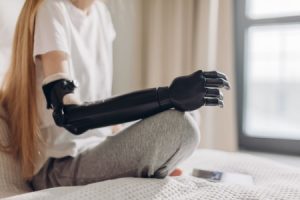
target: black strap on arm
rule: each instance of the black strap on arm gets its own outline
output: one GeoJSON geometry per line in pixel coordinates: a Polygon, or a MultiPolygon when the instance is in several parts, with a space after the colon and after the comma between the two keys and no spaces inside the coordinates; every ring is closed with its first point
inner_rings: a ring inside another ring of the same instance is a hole
{"type": "Polygon", "coordinates": [[[74,81],[66,79],[58,79],[43,86],[43,90],[47,101],[47,109],[53,109],[53,117],[57,125],[65,128],[75,135],[81,134],[90,129],[102,127],[136,120],[145,118],[172,108],[182,111],[189,111],[197,109],[204,105],[223,107],[223,95],[217,88],[225,87],[229,90],[229,84],[225,75],[217,72],[206,72],[198,71],[190,75],[176,78],[169,87],[162,87],[143,90],[130,93],[95,102],[70,105],[64,105],[63,101],[63,97],[67,94],[73,93],[76,88],[74,81]]]}

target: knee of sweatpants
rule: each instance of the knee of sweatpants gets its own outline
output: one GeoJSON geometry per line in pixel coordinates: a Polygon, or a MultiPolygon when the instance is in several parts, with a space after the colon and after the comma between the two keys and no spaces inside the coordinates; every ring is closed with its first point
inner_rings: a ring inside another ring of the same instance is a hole
{"type": "Polygon", "coordinates": [[[199,145],[200,141],[200,131],[196,121],[195,120],[190,113],[186,112],[182,112],[175,110],[169,110],[160,114],[161,120],[165,121],[165,126],[172,126],[172,130],[173,130],[170,134],[174,137],[178,137],[181,139],[181,143],[183,147],[194,149],[199,145]]]}
{"type": "Polygon", "coordinates": [[[186,144],[191,146],[193,149],[193,150],[197,148],[199,145],[201,137],[199,128],[198,124],[194,118],[190,113],[186,112],[184,115],[184,120],[183,120],[186,127],[186,130],[184,136],[185,136],[183,142],[186,142],[186,144]]]}

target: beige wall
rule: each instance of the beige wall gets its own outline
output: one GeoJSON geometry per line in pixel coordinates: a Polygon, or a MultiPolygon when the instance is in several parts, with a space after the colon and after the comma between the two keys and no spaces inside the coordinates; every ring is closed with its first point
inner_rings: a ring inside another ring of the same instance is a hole
{"type": "Polygon", "coordinates": [[[20,11],[23,4],[24,0],[9,0],[11,1],[0,0],[0,80],[2,80],[4,74],[9,64],[9,58],[11,53],[11,49],[14,32],[15,25],[20,11]]]}

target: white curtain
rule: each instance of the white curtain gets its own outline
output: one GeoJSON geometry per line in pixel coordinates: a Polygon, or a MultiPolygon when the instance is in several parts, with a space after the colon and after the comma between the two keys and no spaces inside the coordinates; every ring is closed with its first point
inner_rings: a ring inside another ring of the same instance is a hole
{"type": "Polygon", "coordinates": [[[201,146],[207,148],[212,148],[233,151],[237,149],[236,123],[235,112],[235,99],[233,51],[232,6],[232,0],[117,0],[107,1],[112,11],[113,18],[118,35],[115,46],[115,93],[125,92],[134,89],[167,85],[177,76],[187,74],[199,69],[208,70],[218,70],[227,74],[233,87],[230,92],[224,91],[225,101],[225,106],[223,109],[215,108],[200,108],[201,117],[199,124],[202,134],[201,146]]]}

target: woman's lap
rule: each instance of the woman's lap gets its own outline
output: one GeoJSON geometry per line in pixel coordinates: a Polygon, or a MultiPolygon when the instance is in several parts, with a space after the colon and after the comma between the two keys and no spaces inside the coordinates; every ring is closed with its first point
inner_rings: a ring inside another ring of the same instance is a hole
{"type": "Polygon", "coordinates": [[[65,186],[82,185],[112,179],[126,177],[165,178],[177,164],[189,156],[194,150],[200,141],[198,127],[190,115],[173,110],[169,110],[140,121],[125,129],[115,136],[109,137],[102,143],[94,148],[84,152],[74,158],[68,157],[58,159],[50,158],[39,173],[33,178],[32,183],[34,189],[38,190],[52,187],[65,186]]]}

